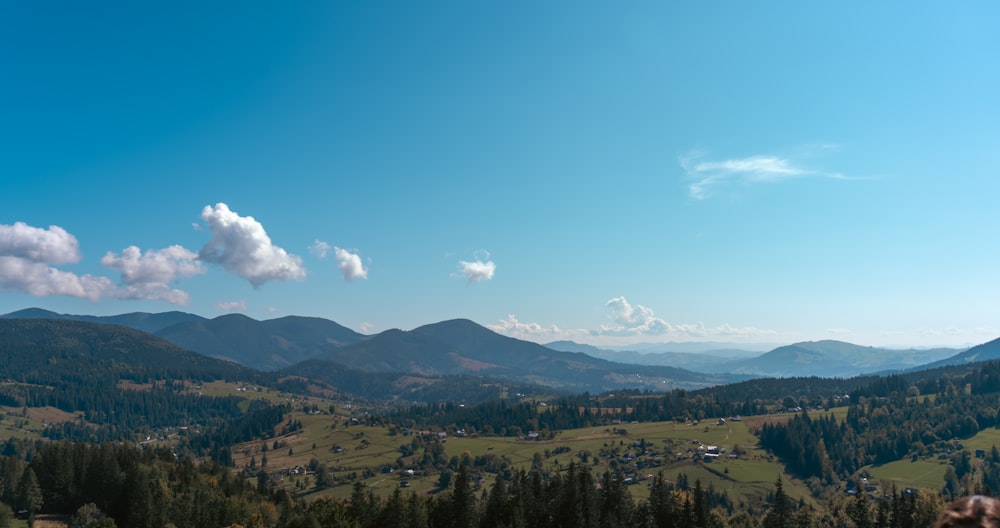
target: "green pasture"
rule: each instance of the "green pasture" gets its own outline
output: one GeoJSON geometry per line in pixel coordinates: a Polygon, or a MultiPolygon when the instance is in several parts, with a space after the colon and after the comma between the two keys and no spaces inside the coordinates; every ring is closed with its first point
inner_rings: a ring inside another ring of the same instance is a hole
{"type": "MultiPolygon", "coordinates": [[[[882,482],[884,487],[891,483],[895,484],[898,489],[909,487],[937,490],[941,489],[944,483],[944,475],[949,462],[948,457],[933,456],[921,458],[916,460],[906,459],[867,468],[874,478],[882,482]]],[[[968,451],[973,460],[974,467],[982,463],[975,459],[975,451],[981,449],[988,455],[994,445],[1000,446],[1000,429],[992,428],[981,431],[972,437],[960,441],[962,448],[968,451]]]]}
{"type": "Polygon", "coordinates": [[[944,475],[948,464],[947,460],[922,458],[915,461],[909,459],[901,460],[878,466],[871,467],[868,471],[881,486],[883,492],[889,492],[893,483],[898,491],[908,487],[913,488],[937,490],[941,489],[944,483],[944,475]]]}
{"type": "MultiPolygon", "coordinates": [[[[734,502],[756,502],[773,490],[774,482],[781,476],[786,492],[795,499],[812,500],[805,486],[789,478],[777,462],[758,447],[757,440],[743,422],[704,420],[697,424],[672,422],[632,423],[603,427],[591,427],[557,432],[552,439],[531,440],[502,437],[449,437],[442,443],[447,458],[491,454],[508,457],[516,468],[529,470],[538,453],[544,470],[550,472],[565,471],[571,463],[590,468],[596,478],[616,465],[623,468],[626,454],[640,455],[636,442],[646,443],[646,456],[655,456],[657,462],[639,469],[630,466],[625,472],[639,481],[629,488],[632,495],[640,499],[648,497],[649,477],[661,473],[670,482],[683,472],[692,486],[697,480],[704,487],[726,492],[734,502]],[[696,455],[699,446],[716,445],[725,453],[709,462],[696,455]],[[737,448],[741,454],[732,459],[727,456],[737,448]]],[[[340,478],[353,474],[378,496],[387,497],[405,481],[410,485],[405,492],[432,493],[437,492],[438,472],[422,473],[413,462],[424,453],[419,448],[413,458],[404,459],[404,469],[396,467],[401,445],[411,443],[413,437],[389,434],[389,428],[360,425],[345,426],[345,417],[294,412],[290,419],[303,422],[303,430],[278,439],[281,448],[273,449],[273,438],[266,453],[262,451],[260,441],[234,448],[234,459],[238,468],[247,465],[252,456],[259,465],[262,453],[267,455],[269,471],[306,465],[314,457],[340,478]],[[393,473],[381,473],[385,466],[393,466],[393,473]],[[406,474],[405,469],[415,469],[415,475],[406,474]]],[[[345,498],[352,493],[353,481],[315,492],[312,475],[285,476],[281,484],[309,499],[325,496],[345,498]]],[[[484,475],[484,481],[475,486],[490,487],[493,475],[484,475]]]]}
{"type": "Polygon", "coordinates": [[[989,428],[981,431],[972,437],[961,441],[963,446],[974,454],[975,450],[980,449],[984,450],[988,456],[994,445],[1000,447],[1000,429],[996,428],[989,428]]]}

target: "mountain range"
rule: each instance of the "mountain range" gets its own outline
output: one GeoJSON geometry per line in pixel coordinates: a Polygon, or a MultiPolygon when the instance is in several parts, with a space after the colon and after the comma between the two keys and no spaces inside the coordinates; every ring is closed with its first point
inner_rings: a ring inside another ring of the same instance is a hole
{"type": "MultiPolygon", "coordinates": [[[[666,351],[661,352],[615,351],[567,341],[539,344],[506,337],[473,322],[459,319],[430,324],[408,331],[394,329],[366,336],[327,319],[293,316],[260,321],[237,313],[210,319],[182,312],[134,313],[111,316],[66,315],[34,308],[0,316],[7,319],[62,319],[125,326],[160,337],[180,347],[207,356],[229,360],[258,370],[296,373],[331,372],[331,365],[357,372],[402,374],[426,378],[461,375],[503,379],[573,391],[596,391],[630,388],[655,390],[702,387],[761,377],[847,377],[865,374],[906,371],[931,366],[957,365],[1000,357],[1000,343],[992,342],[967,350],[943,348],[903,350],[862,346],[831,340],[798,343],[777,347],[764,353],[718,344],[701,344],[702,352],[666,351]]],[[[648,344],[643,350],[657,349],[648,344]]],[[[687,350],[700,348],[689,344],[687,350]]]]}

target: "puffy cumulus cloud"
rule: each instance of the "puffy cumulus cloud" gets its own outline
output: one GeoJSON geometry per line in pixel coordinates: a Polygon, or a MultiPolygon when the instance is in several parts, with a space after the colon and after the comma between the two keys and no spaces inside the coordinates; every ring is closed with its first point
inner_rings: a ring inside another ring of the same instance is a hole
{"type": "Polygon", "coordinates": [[[236,301],[219,301],[214,304],[214,308],[219,311],[235,312],[240,311],[247,311],[247,302],[244,300],[238,300],[236,301]]]}
{"type": "MultiPolygon", "coordinates": [[[[806,167],[796,160],[774,155],[757,155],[741,158],[718,160],[703,160],[704,153],[693,152],[680,158],[679,163],[686,173],[688,180],[688,189],[691,197],[698,200],[703,200],[712,196],[715,191],[727,184],[737,184],[748,185],[762,183],[774,183],[794,178],[811,177],[846,179],[843,174],[806,167]]],[[[821,145],[818,150],[835,150],[831,145],[821,145]]],[[[801,154],[808,156],[815,148],[809,148],[801,154]]]]}
{"type": "Polygon", "coordinates": [[[490,258],[489,252],[485,250],[481,250],[476,252],[472,261],[459,261],[459,270],[456,276],[463,277],[470,283],[492,280],[495,274],[496,269],[496,265],[490,258]]]}
{"type": "Polygon", "coordinates": [[[367,334],[371,332],[375,327],[376,326],[372,323],[368,322],[364,322],[360,323],[359,328],[361,332],[367,334]]]}
{"type": "Polygon", "coordinates": [[[353,281],[357,279],[368,279],[368,270],[364,265],[359,252],[355,250],[352,251],[335,246],[331,246],[328,242],[317,240],[309,247],[309,251],[320,259],[325,259],[332,250],[335,259],[339,262],[338,267],[342,274],[345,281],[353,281]]]}
{"type": "Polygon", "coordinates": [[[69,264],[79,262],[81,256],[77,239],[59,226],[51,226],[47,229],[30,226],[21,221],[11,225],[0,225],[0,290],[26,293],[35,296],[63,295],[84,298],[95,301],[114,291],[114,285],[107,278],[88,275],[81,276],[57,269],[54,265],[69,264]]]}
{"type": "Polygon", "coordinates": [[[672,326],[661,318],[655,317],[653,310],[642,305],[631,305],[625,297],[617,297],[605,302],[606,306],[609,310],[608,316],[616,325],[602,325],[596,332],[602,335],[635,335],[640,334],[659,335],[672,332],[674,330],[672,326]]]}
{"type": "Polygon", "coordinates": [[[114,294],[115,286],[108,278],[88,275],[80,276],[70,272],[62,271],[40,262],[35,262],[22,258],[6,256],[0,256],[0,290],[26,293],[35,296],[45,296],[62,295],[83,298],[96,302],[110,293],[114,294]]]}
{"type": "Polygon", "coordinates": [[[117,269],[121,274],[121,281],[124,286],[115,293],[115,297],[125,299],[159,300],[173,304],[189,305],[190,297],[187,292],[172,288],[171,284],[179,277],[188,277],[206,272],[206,268],[198,259],[198,254],[178,245],[159,250],[148,250],[144,253],[136,246],[128,246],[119,255],[109,252],[101,259],[101,264],[110,268],[117,269]]]}
{"type": "Polygon", "coordinates": [[[47,229],[30,226],[22,222],[16,222],[12,225],[0,225],[0,256],[10,257],[32,262],[54,265],[76,263],[81,259],[78,242],[76,238],[59,226],[51,226],[47,229]]]}
{"type": "Polygon", "coordinates": [[[348,281],[352,281],[356,279],[368,279],[368,271],[363,264],[360,255],[335,246],[335,258],[339,261],[338,268],[343,274],[344,280],[348,281]]]}
{"type": "Polygon", "coordinates": [[[765,336],[775,336],[776,331],[751,327],[735,327],[727,323],[713,327],[707,327],[701,323],[669,323],[661,318],[655,316],[653,310],[642,305],[633,305],[624,297],[616,297],[606,302],[608,317],[614,324],[602,325],[589,333],[593,336],[628,337],[635,336],[668,336],[674,339],[721,339],[729,341],[753,340],[765,336]]]}
{"type": "Polygon", "coordinates": [[[228,271],[246,279],[257,288],[268,281],[305,278],[306,272],[299,257],[288,253],[280,247],[274,245],[261,224],[251,216],[241,217],[224,203],[219,203],[214,206],[204,206],[201,215],[213,237],[198,253],[202,261],[221,265],[228,271]]]}

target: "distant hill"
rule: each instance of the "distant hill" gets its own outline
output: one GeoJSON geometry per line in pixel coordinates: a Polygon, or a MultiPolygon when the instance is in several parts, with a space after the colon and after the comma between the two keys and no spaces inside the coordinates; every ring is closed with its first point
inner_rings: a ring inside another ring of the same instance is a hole
{"type": "Polygon", "coordinates": [[[739,357],[755,356],[773,349],[782,345],[773,343],[742,343],[738,344],[726,342],[700,341],[687,342],[636,343],[628,345],[608,346],[603,348],[614,352],[629,351],[646,354],[665,353],[711,353],[717,355],[739,357]]]}
{"type": "MultiPolygon", "coordinates": [[[[670,366],[698,372],[706,372],[711,373],[722,372],[720,365],[726,364],[736,358],[749,358],[762,354],[758,351],[744,350],[732,348],[724,348],[714,349],[707,346],[703,347],[686,346],[681,348],[689,350],[703,348],[698,352],[667,351],[653,352],[641,352],[633,350],[610,350],[571,341],[555,341],[544,346],[557,350],[587,353],[591,356],[615,362],[642,365],[670,366]]],[[[689,343],[667,343],[663,345],[694,345],[689,343]]],[[[648,351],[654,345],[647,345],[648,351]]]]}
{"type": "Polygon", "coordinates": [[[183,347],[208,356],[228,359],[259,370],[273,371],[328,352],[334,349],[362,341],[367,337],[327,319],[292,316],[262,321],[256,320],[240,314],[230,314],[207,320],[179,323],[158,331],[156,335],[183,347]]]}
{"type": "Polygon", "coordinates": [[[231,362],[212,358],[186,350],[165,340],[144,332],[124,327],[70,320],[50,319],[10,319],[0,319],[0,372],[8,378],[37,380],[41,382],[54,382],[82,376],[84,372],[91,372],[102,377],[114,373],[136,373],[166,379],[188,378],[207,379],[256,379],[260,373],[231,362]]]}
{"type": "Polygon", "coordinates": [[[724,343],[650,343],[635,345],[643,351],[609,350],[567,341],[552,342],[545,346],[505,337],[468,320],[459,319],[426,325],[410,331],[392,330],[368,337],[327,319],[293,316],[261,321],[237,313],[210,319],[182,312],[134,313],[111,316],[66,315],[33,308],[1,316],[6,319],[60,319],[115,324],[152,333],[186,349],[208,356],[227,359],[259,370],[276,371],[315,357],[364,372],[391,372],[433,376],[462,375],[494,377],[573,390],[600,390],[624,387],[663,389],[675,387],[696,388],[758,377],[846,377],[959,364],[1000,356],[1000,344],[993,342],[966,351],[944,348],[903,350],[861,346],[834,340],[797,343],[779,347],[764,353],[738,349],[724,343]]]}
{"type": "Polygon", "coordinates": [[[50,319],[71,320],[95,323],[115,324],[149,333],[155,333],[170,326],[181,323],[205,321],[204,317],[184,312],[174,311],[159,313],[149,313],[137,312],[111,316],[100,316],[61,314],[37,308],[30,308],[0,316],[4,319],[50,319]]]}
{"type": "Polygon", "coordinates": [[[156,335],[186,349],[208,356],[229,360],[258,370],[273,371],[321,354],[335,348],[363,340],[367,337],[326,319],[292,316],[262,321],[253,319],[241,314],[229,314],[211,319],[192,314],[175,311],[154,314],[137,312],[112,316],[96,316],[61,314],[36,308],[31,308],[0,316],[3,319],[56,319],[120,325],[156,335]]]}
{"type": "MultiPolygon", "coordinates": [[[[701,352],[661,352],[613,351],[567,341],[550,343],[546,346],[558,349],[584,352],[595,357],[634,364],[672,366],[698,372],[715,374],[729,373],[752,377],[846,377],[919,368],[955,354],[960,350],[947,348],[904,350],[862,346],[833,340],[803,342],[778,347],[764,353],[735,349],[705,350],[701,352]]],[[[665,342],[664,346],[677,345],[665,342]]],[[[651,344],[646,346],[647,351],[652,348],[651,344]]],[[[958,358],[954,361],[970,361],[958,358]]]]}
{"type": "Polygon", "coordinates": [[[705,375],[671,367],[639,366],[616,363],[579,353],[556,351],[538,344],[502,336],[471,321],[459,319],[422,326],[411,331],[391,330],[377,335],[368,340],[333,350],[320,358],[367,372],[404,372],[419,375],[444,375],[467,374],[507,379],[578,391],[597,391],[627,387],[668,389],[680,387],[695,388],[727,382],[726,378],[705,375]]]}
{"type": "Polygon", "coordinates": [[[945,366],[956,366],[965,365],[978,362],[1000,359],[1000,338],[992,341],[969,348],[954,355],[922,366],[927,369],[945,366]]]}
{"type": "Polygon", "coordinates": [[[797,343],[777,348],[758,357],[724,363],[720,366],[727,372],[756,376],[779,377],[814,376],[825,377],[848,377],[882,372],[901,371],[928,364],[955,354],[958,350],[945,348],[927,349],[909,349],[901,350],[862,346],[834,340],[797,343]]]}

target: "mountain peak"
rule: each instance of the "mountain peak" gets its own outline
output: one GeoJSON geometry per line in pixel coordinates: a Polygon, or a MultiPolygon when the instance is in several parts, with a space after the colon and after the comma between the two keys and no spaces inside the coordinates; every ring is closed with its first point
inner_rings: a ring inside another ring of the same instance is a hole
{"type": "Polygon", "coordinates": [[[16,311],[0,316],[0,318],[11,319],[37,318],[50,319],[61,318],[63,315],[50,311],[35,307],[16,311]]]}

